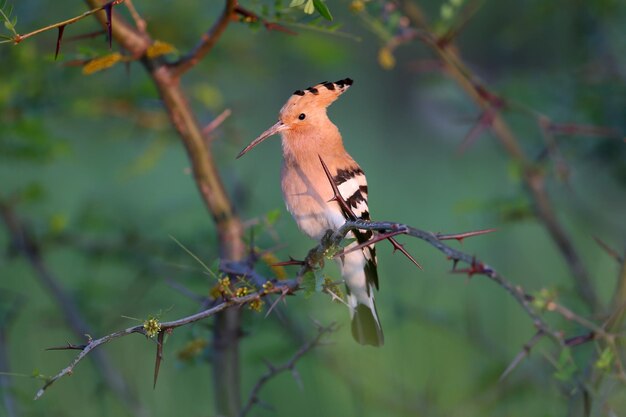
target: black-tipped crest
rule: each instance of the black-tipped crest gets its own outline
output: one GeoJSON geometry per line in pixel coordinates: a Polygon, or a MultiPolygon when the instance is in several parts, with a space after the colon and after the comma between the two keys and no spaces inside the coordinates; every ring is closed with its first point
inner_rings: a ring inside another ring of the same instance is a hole
{"type": "Polygon", "coordinates": [[[349,87],[353,84],[353,80],[349,78],[344,79],[333,82],[324,81],[314,86],[309,87],[304,90],[298,90],[294,91],[293,95],[303,96],[308,93],[315,95],[319,95],[319,90],[322,86],[328,90],[333,91],[337,89],[344,90],[349,87]]]}

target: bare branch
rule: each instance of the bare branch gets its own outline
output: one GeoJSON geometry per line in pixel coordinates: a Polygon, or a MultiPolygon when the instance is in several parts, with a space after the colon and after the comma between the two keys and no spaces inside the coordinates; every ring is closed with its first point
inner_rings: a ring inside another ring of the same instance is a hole
{"type": "MultiPolygon", "coordinates": [[[[424,14],[418,5],[407,0],[403,0],[404,11],[415,27],[423,32],[419,38],[438,55],[445,66],[445,70],[452,78],[476,103],[485,112],[490,109],[494,109],[494,113],[490,116],[488,121],[492,131],[512,159],[521,165],[523,173],[523,179],[530,197],[534,203],[536,216],[541,221],[560,251],[572,275],[579,295],[594,312],[600,310],[600,303],[588,272],[569,235],[560,222],[546,190],[544,174],[534,166],[531,160],[526,154],[518,139],[498,110],[506,103],[482,84],[465,63],[457,48],[450,42],[441,43],[426,22],[424,14]]],[[[593,129],[588,133],[599,133],[593,129]]]]}
{"type": "Polygon", "coordinates": [[[176,62],[170,65],[173,78],[177,78],[197,64],[203,57],[211,51],[229,24],[237,4],[237,0],[226,0],[226,2],[223,13],[208,32],[204,34],[193,50],[176,62]]]}
{"type": "Polygon", "coordinates": [[[301,386],[301,381],[295,370],[295,365],[304,355],[317,346],[319,346],[322,338],[325,334],[335,332],[338,327],[333,323],[326,327],[319,327],[317,336],[312,340],[306,343],[285,363],[277,366],[270,363],[268,363],[268,371],[260,377],[252,389],[248,399],[239,416],[240,417],[246,416],[251,410],[255,404],[259,403],[259,393],[265,384],[277,375],[286,371],[291,371],[298,382],[301,386]]]}
{"type": "Polygon", "coordinates": [[[52,384],[63,377],[72,374],[75,366],[93,350],[101,345],[109,342],[114,339],[134,333],[143,333],[143,326],[141,325],[116,332],[98,339],[93,340],[84,347],[77,356],[69,365],[54,376],[48,379],[42,388],[39,389],[34,398],[35,400],[39,399],[52,384]]]}

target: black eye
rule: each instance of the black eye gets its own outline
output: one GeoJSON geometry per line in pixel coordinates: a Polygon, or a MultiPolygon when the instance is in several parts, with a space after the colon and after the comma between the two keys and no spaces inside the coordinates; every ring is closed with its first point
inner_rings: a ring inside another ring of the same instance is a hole
{"type": "Polygon", "coordinates": [[[304,120],[306,117],[307,116],[303,113],[302,113],[298,116],[299,120],[304,120]]]}

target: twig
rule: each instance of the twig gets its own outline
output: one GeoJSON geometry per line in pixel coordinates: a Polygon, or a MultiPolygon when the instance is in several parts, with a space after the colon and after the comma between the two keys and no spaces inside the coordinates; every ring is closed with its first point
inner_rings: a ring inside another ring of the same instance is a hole
{"type": "MultiPolygon", "coordinates": [[[[11,207],[0,200],[0,215],[11,238],[13,246],[27,259],[41,283],[49,292],[58,305],[68,325],[76,335],[81,337],[91,332],[74,301],[64,290],[58,280],[48,268],[41,254],[41,250],[38,243],[28,231],[26,226],[19,220],[11,207]]],[[[146,415],[146,410],[136,399],[133,392],[128,387],[120,372],[110,363],[110,359],[104,353],[100,352],[92,358],[94,363],[105,382],[137,415],[146,415]]]]}
{"type": "Polygon", "coordinates": [[[291,35],[298,35],[298,33],[289,29],[282,25],[274,22],[271,22],[261,17],[255,13],[245,8],[238,4],[235,8],[235,12],[243,17],[245,22],[256,22],[260,21],[267,31],[277,31],[285,33],[291,35]]]}
{"type": "Polygon", "coordinates": [[[141,325],[116,332],[98,339],[93,340],[85,346],[83,350],[81,350],[77,357],[65,368],[55,375],[47,380],[43,387],[38,390],[34,398],[35,400],[39,399],[52,384],[64,376],[72,374],[75,366],[93,350],[99,346],[117,338],[125,336],[134,333],[143,333],[143,325],[141,325]]]}
{"type": "Polygon", "coordinates": [[[248,400],[239,415],[239,417],[243,417],[250,412],[254,405],[259,402],[259,393],[263,386],[273,378],[279,374],[286,371],[293,371],[297,362],[312,349],[319,345],[323,336],[328,333],[336,331],[337,327],[334,323],[326,327],[319,327],[317,336],[312,340],[304,344],[288,361],[281,365],[277,366],[268,363],[268,371],[260,377],[252,389],[249,396],[248,400]]]}
{"type": "Polygon", "coordinates": [[[133,4],[132,0],[126,0],[125,4],[131,15],[132,19],[133,19],[138,30],[142,33],[146,33],[147,25],[146,21],[145,21],[137,11],[133,4]]]}
{"type": "Polygon", "coordinates": [[[621,265],[624,261],[621,255],[607,244],[599,238],[594,236],[595,237],[593,237],[596,242],[607,254],[613,258],[621,265]]]}
{"type": "Polygon", "coordinates": [[[79,21],[94,14],[104,10],[109,10],[114,6],[120,4],[126,0],[112,0],[104,5],[93,9],[86,12],[78,16],[53,24],[46,26],[28,33],[22,35],[20,34],[15,35],[13,40],[16,45],[24,40],[41,33],[47,31],[57,28],[61,28],[79,21]]]}
{"type": "Polygon", "coordinates": [[[226,2],[223,13],[208,32],[204,34],[193,50],[176,62],[170,65],[172,77],[175,79],[179,77],[198,63],[204,56],[208,54],[217,42],[229,24],[237,4],[237,0],[226,0],[226,2]]]}
{"type": "MultiPolygon", "coordinates": [[[[272,288],[261,292],[256,292],[243,297],[234,297],[223,301],[212,308],[172,321],[160,323],[161,327],[160,333],[193,323],[213,316],[233,306],[240,306],[271,293],[281,292],[286,288],[290,291],[294,291],[297,289],[296,282],[292,280],[288,280],[276,285],[272,288]]],[[[97,339],[93,339],[88,341],[78,355],[68,366],[46,381],[43,387],[39,389],[34,398],[38,400],[53,383],[62,378],[73,373],[74,368],[91,352],[98,347],[115,339],[137,333],[146,334],[143,324],[115,332],[97,339]]],[[[73,347],[68,347],[68,349],[73,349],[73,347]]]]}
{"type": "Polygon", "coordinates": [[[207,142],[211,142],[212,138],[212,134],[232,113],[231,109],[226,109],[216,117],[208,124],[202,129],[202,133],[205,137],[207,142]]]}

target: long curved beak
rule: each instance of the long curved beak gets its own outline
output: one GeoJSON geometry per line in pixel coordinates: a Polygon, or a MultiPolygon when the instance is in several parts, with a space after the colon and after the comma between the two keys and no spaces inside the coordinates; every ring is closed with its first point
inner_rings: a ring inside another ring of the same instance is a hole
{"type": "Polygon", "coordinates": [[[264,132],[240,152],[236,158],[237,159],[242,156],[250,150],[255,147],[266,139],[286,129],[286,125],[283,122],[279,121],[264,132]]]}

